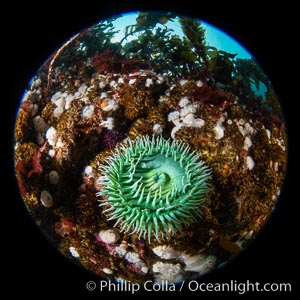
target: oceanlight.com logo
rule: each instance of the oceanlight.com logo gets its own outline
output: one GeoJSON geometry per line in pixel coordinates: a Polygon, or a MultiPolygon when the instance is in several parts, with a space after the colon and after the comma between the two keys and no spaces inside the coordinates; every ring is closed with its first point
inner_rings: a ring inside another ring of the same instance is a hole
{"type": "Polygon", "coordinates": [[[130,292],[133,294],[139,291],[156,292],[160,291],[173,292],[180,292],[184,289],[193,292],[234,292],[240,294],[251,292],[264,292],[268,293],[277,292],[292,292],[292,283],[275,283],[277,282],[269,283],[251,282],[248,280],[244,282],[240,282],[236,280],[232,280],[228,282],[202,283],[194,280],[190,281],[184,281],[176,285],[167,281],[163,281],[161,284],[148,280],[142,285],[128,281],[123,281],[117,282],[108,280],[97,283],[94,281],[90,281],[86,283],[86,289],[89,291],[95,291],[97,290],[101,292],[105,291],[108,292],[130,292]]]}
{"type": "Polygon", "coordinates": [[[263,284],[259,282],[251,282],[248,280],[245,282],[239,282],[236,280],[231,280],[230,282],[216,283],[200,283],[196,281],[191,281],[187,283],[188,287],[188,290],[192,291],[209,292],[236,292],[239,294],[243,294],[247,292],[292,292],[292,287],[291,283],[265,283],[263,284]]]}

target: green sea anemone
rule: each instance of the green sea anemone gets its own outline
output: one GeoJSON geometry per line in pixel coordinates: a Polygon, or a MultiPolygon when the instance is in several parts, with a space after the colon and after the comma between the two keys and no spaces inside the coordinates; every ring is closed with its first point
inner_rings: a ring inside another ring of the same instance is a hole
{"type": "Polygon", "coordinates": [[[161,237],[173,235],[177,230],[182,231],[184,225],[189,225],[197,221],[197,218],[203,216],[203,206],[207,204],[209,200],[206,195],[211,189],[209,184],[211,170],[207,167],[203,161],[199,161],[199,156],[195,151],[191,152],[190,147],[181,142],[175,140],[171,142],[160,137],[155,137],[151,139],[146,135],[127,142],[121,145],[114,154],[106,159],[106,163],[101,166],[103,188],[97,195],[101,197],[101,206],[105,206],[104,212],[110,220],[116,220],[114,226],[121,225],[121,232],[130,233],[135,233],[148,239],[149,243],[153,231],[157,241],[161,237]]]}

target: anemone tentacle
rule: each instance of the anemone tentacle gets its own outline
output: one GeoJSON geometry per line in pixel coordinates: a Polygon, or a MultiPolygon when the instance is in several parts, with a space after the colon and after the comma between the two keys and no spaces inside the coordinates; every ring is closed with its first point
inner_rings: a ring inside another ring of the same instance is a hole
{"type": "Polygon", "coordinates": [[[191,152],[189,146],[176,140],[172,141],[163,139],[161,136],[157,137],[142,136],[123,144],[108,158],[100,168],[103,180],[103,188],[96,194],[101,198],[100,205],[105,207],[104,212],[110,220],[115,220],[115,226],[120,225],[121,232],[137,233],[140,237],[148,238],[150,244],[152,233],[159,242],[159,237],[169,237],[182,229],[184,225],[189,225],[197,221],[203,214],[203,207],[208,202],[207,193],[211,191],[211,170],[195,151],[191,152]]]}

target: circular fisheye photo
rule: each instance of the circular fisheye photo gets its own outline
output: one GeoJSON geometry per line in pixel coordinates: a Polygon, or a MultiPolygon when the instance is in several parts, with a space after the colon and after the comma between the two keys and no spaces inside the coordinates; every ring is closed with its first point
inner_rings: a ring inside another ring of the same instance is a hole
{"type": "Polygon", "coordinates": [[[139,11],[106,18],[68,39],[42,64],[26,87],[17,112],[14,131],[14,159],[15,173],[21,195],[29,214],[45,236],[66,258],[101,278],[136,283],[171,284],[198,278],[231,261],[251,243],[262,229],[275,208],[282,188],[287,166],[287,138],[285,122],[279,99],[268,77],[252,55],[229,35],[202,20],[170,12],[139,11]]]}

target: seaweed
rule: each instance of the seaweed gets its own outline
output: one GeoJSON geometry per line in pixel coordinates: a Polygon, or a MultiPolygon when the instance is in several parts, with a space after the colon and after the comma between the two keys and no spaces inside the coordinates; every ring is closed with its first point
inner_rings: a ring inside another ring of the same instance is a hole
{"type": "MultiPolygon", "coordinates": [[[[175,75],[184,74],[190,75],[203,73],[207,64],[207,58],[205,52],[205,43],[204,30],[199,22],[189,18],[179,18],[182,24],[183,31],[189,33],[188,38],[186,37],[180,38],[177,34],[173,34],[173,30],[166,26],[162,27],[157,26],[158,23],[162,24],[159,17],[163,17],[165,16],[158,15],[154,20],[150,20],[141,25],[138,23],[127,28],[127,33],[120,44],[130,35],[136,34],[137,38],[127,43],[122,47],[121,51],[130,58],[133,58],[144,61],[149,61],[154,68],[159,73],[167,72],[167,73],[175,75]]],[[[165,17],[169,20],[172,19],[169,15],[165,17]]],[[[173,19],[176,15],[172,15],[173,19]]]]}
{"type": "Polygon", "coordinates": [[[192,18],[184,17],[179,17],[179,21],[181,25],[182,29],[184,33],[187,37],[191,44],[191,46],[195,48],[198,56],[200,60],[200,62],[204,64],[206,67],[208,63],[206,43],[205,36],[205,31],[203,27],[201,26],[201,22],[198,20],[192,18]]]}
{"type": "Polygon", "coordinates": [[[117,17],[112,17],[111,19],[105,20],[100,21],[97,25],[87,29],[86,33],[82,34],[79,39],[79,52],[84,53],[86,57],[90,57],[98,53],[103,52],[106,48],[113,46],[111,41],[115,34],[119,32],[114,29],[113,21],[117,19],[117,17]]]}
{"type": "Polygon", "coordinates": [[[215,82],[221,83],[227,85],[225,86],[231,85],[232,86],[233,81],[234,63],[234,59],[237,54],[228,53],[228,52],[222,50],[218,50],[214,47],[209,46],[208,48],[207,46],[207,55],[209,58],[207,64],[208,62],[208,69],[212,78],[213,78],[215,82]]]}
{"type": "Polygon", "coordinates": [[[175,14],[168,12],[167,13],[163,12],[140,12],[137,18],[136,19],[136,24],[126,26],[125,29],[125,34],[124,38],[120,41],[120,44],[129,37],[129,36],[141,31],[150,31],[158,24],[165,25],[168,21],[172,21],[176,16],[175,14]]]}

